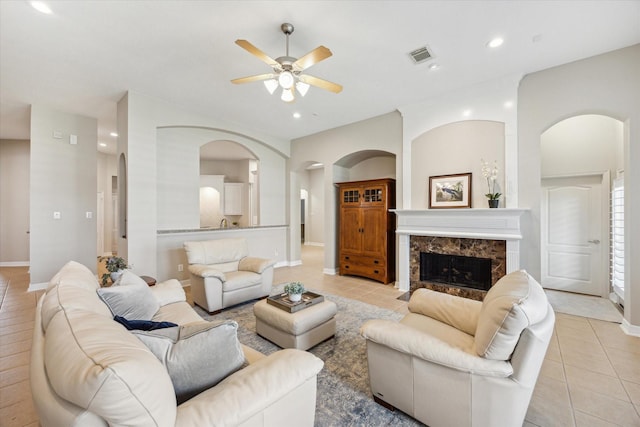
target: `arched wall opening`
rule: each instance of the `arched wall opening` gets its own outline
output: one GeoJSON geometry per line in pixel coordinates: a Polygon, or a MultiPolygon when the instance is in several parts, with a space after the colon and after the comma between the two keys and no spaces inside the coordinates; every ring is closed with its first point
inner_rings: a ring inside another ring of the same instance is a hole
{"type": "MultiPolygon", "coordinates": [[[[611,284],[612,263],[622,267],[624,258],[623,240],[616,243],[615,234],[610,228],[613,205],[609,202],[614,184],[623,179],[624,161],[624,123],[607,115],[583,114],[564,119],[552,125],[540,135],[541,200],[540,233],[541,283],[545,288],[606,297],[612,292],[611,284]],[[617,260],[613,261],[609,254],[616,254],[617,260]]],[[[623,209],[618,215],[620,233],[624,234],[623,209]]]]}

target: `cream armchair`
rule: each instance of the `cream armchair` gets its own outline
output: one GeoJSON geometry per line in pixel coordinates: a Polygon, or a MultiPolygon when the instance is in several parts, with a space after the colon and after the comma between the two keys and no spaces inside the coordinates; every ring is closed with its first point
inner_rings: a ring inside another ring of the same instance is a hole
{"type": "Polygon", "coordinates": [[[224,308],[253,299],[265,297],[270,294],[273,280],[273,267],[276,260],[248,257],[248,246],[246,240],[242,238],[236,239],[226,239],[185,242],[184,246],[188,259],[191,282],[191,292],[195,303],[212,314],[220,311],[224,308]]]}
{"type": "Polygon", "coordinates": [[[454,426],[490,427],[497,426],[522,426],[535,384],[551,337],[555,320],[554,313],[541,286],[524,271],[517,271],[501,278],[488,292],[483,302],[471,300],[423,289],[416,290],[409,301],[409,313],[399,322],[384,320],[370,320],[361,327],[361,334],[367,339],[367,352],[371,390],[376,401],[390,409],[397,408],[431,427],[454,426]]]}

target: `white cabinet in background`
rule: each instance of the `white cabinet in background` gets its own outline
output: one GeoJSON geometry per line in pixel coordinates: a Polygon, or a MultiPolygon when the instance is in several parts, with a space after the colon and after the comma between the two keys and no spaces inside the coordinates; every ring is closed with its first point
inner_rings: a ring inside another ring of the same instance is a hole
{"type": "Polygon", "coordinates": [[[224,183],[224,215],[243,215],[243,197],[242,199],[244,183],[224,183]]]}

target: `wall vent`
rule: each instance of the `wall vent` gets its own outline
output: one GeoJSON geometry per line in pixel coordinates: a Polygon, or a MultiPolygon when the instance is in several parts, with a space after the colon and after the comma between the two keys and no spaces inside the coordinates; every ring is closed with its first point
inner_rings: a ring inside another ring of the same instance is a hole
{"type": "Polygon", "coordinates": [[[410,56],[414,62],[414,63],[418,64],[423,62],[426,61],[432,57],[432,55],[426,46],[425,46],[414,50],[409,53],[410,56]]]}

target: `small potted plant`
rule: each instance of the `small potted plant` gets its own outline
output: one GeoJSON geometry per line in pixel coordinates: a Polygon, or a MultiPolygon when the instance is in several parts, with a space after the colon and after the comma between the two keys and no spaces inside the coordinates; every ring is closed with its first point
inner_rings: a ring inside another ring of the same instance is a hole
{"type": "Polygon", "coordinates": [[[102,275],[102,282],[103,286],[106,285],[108,279],[111,278],[112,282],[114,282],[122,275],[123,271],[129,267],[126,262],[122,257],[112,256],[107,259],[106,264],[106,268],[108,272],[102,275]]]}
{"type": "Polygon", "coordinates": [[[301,300],[301,296],[305,291],[304,285],[300,282],[292,282],[287,284],[284,288],[284,292],[288,294],[289,300],[293,302],[297,302],[301,300]]]}
{"type": "Polygon", "coordinates": [[[489,165],[487,161],[481,159],[482,169],[482,176],[486,179],[488,186],[489,192],[485,194],[488,200],[489,208],[498,208],[500,200],[501,193],[497,191],[498,187],[497,178],[499,170],[496,160],[492,168],[489,165]]]}

